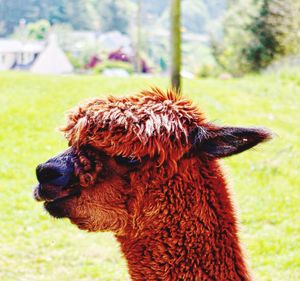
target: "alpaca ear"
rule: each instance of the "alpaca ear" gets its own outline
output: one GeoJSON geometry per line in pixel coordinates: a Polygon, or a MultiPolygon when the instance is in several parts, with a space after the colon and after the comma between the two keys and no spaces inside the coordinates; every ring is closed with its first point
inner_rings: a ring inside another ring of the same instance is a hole
{"type": "Polygon", "coordinates": [[[251,128],[229,127],[222,127],[210,129],[203,129],[202,127],[198,127],[193,130],[191,135],[194,147],[198,153],[204,153],[214,158],[220,158],[230,156],[244,151],[251,148],[260,143],[268,140],[272,138],[272,134],[265,129],[259,128],[251,128]]]}

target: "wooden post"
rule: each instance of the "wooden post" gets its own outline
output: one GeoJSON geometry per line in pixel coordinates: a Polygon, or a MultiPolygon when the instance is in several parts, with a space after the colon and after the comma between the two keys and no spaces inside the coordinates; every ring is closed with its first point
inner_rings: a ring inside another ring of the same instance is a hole
{"type": "Polygon", "coordinates": [[[181,87],[181,79],[180,75],[181,63],[181,33],[180,26],[181,28],[180,21],[180,0],[171,0],[170,15],[170,38],[171,60],[171,82],[172,88],[178,91],[180,91],[181,87]]]}
{"type": "Polygon", "coordinates": [[[136,73],[141,73],[141,53],[140,55],[141,47],[141,0],[138,0],[137,2],[137,6],[136,23],[136,33],[135,52],[135,65],[134,63],[136,73]]]}

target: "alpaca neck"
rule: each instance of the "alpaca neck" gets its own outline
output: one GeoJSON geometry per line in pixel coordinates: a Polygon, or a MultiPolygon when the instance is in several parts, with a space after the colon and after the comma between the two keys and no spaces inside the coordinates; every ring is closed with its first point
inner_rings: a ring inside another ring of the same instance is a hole
{"type": "Polygon", "coordinates": [[[232,280],[249,281],[250,277],[244,262],[237,235],[236,221],[233,213],[233,209],[221,171],[216,162],[197,163],[199,159],[194,159],[194,165],[190,165],[191,160],[183,166],[182,175],[178,172],[173,178],[169,180],[167,185],[158,187],[156,185],[144,194],[145,202],[136,220],[135,226],[131,226],[123,235],[117,237],[121,244],[122,250],[127,260],[130,273],[132,280],[209,280],[224,281],[232,280]],[[199,164],[202,169],[199,171],[199,164]]]}

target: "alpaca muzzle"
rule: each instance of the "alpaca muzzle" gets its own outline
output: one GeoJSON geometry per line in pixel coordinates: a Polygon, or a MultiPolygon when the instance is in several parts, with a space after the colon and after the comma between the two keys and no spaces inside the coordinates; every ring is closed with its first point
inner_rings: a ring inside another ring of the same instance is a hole
{"type": "Polygon", "coordinates": [[[38,201],[50,201],[70,195],[70,187],[74,180],[74,156],[71,149],[66,151],[48,160],[48,161],[37,166],[36,171],[36,175],[39,183],[34,192],[34,198],[38,201]]]}

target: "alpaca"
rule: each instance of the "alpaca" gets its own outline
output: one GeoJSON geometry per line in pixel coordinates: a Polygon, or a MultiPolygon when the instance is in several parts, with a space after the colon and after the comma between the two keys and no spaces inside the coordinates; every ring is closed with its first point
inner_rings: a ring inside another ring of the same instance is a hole
{"type": "Polygon", "coordinates": [[[120,243],[122,251],[127,261],[130,276],[132,280],[193,280],[206,281],[251,280],[238,239],[237,224],[231,199],[224,176],[217,159],[242,152],[266,140],[270,139],[271,135],[267,130],[258,128],[220,127],[206,121],[201,111],[188,100],[171,91],[165,93],[158,89],[153,89],[134,96],[121,98],[92,99],[69,112],[67,124],[62,130],[69,143],[69,149],[61,154],[38,166],[36,172],[39,183],[34,192],[35,199],[44,202],[45,209],[55,218],[67,218],[81,229],[89,231],[112,231],[120,243]]]}

